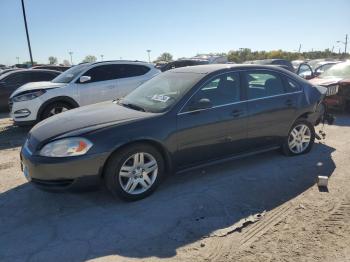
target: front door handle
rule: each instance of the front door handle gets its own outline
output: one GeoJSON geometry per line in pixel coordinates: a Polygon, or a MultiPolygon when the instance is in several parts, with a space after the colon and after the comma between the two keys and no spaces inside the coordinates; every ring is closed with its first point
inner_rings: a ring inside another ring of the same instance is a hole
{"type": "Polygon", "coordinates": [[[231,114],[233,117],[238,117],[242,115],[243,111],[241,110],[235,109],[237,110],[233,110],[231,114]]]}
{"type": "Polygon", "coordinates": [[[293,101],[291,99],[287,99],[285,102],[285,104],[289,107],[293,105],[293,101]]]}

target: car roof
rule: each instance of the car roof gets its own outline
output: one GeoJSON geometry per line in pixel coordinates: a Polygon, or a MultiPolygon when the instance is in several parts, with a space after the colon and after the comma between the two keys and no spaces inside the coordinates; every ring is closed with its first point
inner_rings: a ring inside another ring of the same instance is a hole
{"type": "Polygon", "coordinates": [[[103,61],[87,63],[81,63],[78,65],[84,64],[88,65],[105,64],[133,64],[142,65],[150,67],[155,66],[152,64],[144,61],[134,60],[109,60],[107,61],[103,61]]]}
{"type": "Polygon", "coordinates": [[[188,73],[209,74],[221,70],[236,69],[273,69],[277,71],[286,72],[290,73],[291,72],[276,65],[268,65],[246,64],[209,64],[207,65],[200,65],[184,67],[169,70],[169,72],[182,73],[188,73]]]}

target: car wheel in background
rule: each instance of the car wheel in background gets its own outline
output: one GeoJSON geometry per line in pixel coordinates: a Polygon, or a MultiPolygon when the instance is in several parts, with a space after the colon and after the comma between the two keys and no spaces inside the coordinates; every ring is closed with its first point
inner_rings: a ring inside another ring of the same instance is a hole
{"type": "Polygon", "coordinates": [[[73,108],[70,104],[63,102],[54,102],[46,106],[46,107],[43,111],[40,119],[42,120],[52,116],[69,110],[73,108]]]}
{"type": "Polygon", "coordinates": [[[287,137],[286,137],[284,142],[282,148],[283,153],[288,156],[294,156],[303,154],[307,153],[311,150],[314,143],[315,137],[315,133],[314,126],[309,122],[303,119],[298,119],[293,125],[290,130],[287,137]]]}
{"type": "Polygon", "coordinates": [[[113,195],[118,196],[126,200],[130,200],[132,201],[142,199],[152,194],[161,181],[164,174],[164,161],[162,155],[153,147],[147,144],[135,144],[114,153],[108,161],[105,169],[104,178],[105,184],[107,188],[113,195]]]}

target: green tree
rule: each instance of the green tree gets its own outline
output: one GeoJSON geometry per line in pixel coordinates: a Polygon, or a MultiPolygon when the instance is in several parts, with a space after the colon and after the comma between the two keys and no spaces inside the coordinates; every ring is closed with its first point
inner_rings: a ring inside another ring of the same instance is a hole
{"type": "Polygon", "coordinates": [[[82,62],[96,62],[97,60],[97,58],[93,55],[87,55],[83,60],[82,62]]]}
{"type": "Polygon", "coordinates": [[[164,61],[169,62],[173,60],[173,56],[169,53],[167,52],[165,52],[161,54],[157,59],[157,61],[164,61]]]}
{"type": "Polygon", "coordinates": [[[52,56],[51,56],[47,59],[49,60],[49,64],[52,65],[57,64],[58,61],[56,57],[52,56]]]}

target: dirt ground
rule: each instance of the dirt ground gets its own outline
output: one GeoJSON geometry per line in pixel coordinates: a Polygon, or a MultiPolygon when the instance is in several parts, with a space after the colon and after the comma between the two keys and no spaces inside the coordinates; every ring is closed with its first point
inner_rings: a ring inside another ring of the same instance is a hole
{"type": "Polygon", "coordinates": [[[49,193],[40,191],[26,182],[20,170],[19,151],[28,129],[14,127],[6,115],[0,115],[0,261],[83,261],[87,260],[110,261],[126,261],[140,259],[144,261],[166,260],[175,261],[350,261],[350,116],[340,115],[334,126],[325,126],[327,137],[325,141],[316,143],[310,155],[288,158],[275,151],[179,175],[168,178],[152,196],[141,201],[129,203],[114,199],[103,189],[90,192],[62,193],[49,193]],[[328,190],[321,190],[314,184],[318,175],[330,176],[328,190]],[[257,222],[249,222],[250,215],[256,215],[257,222]]]}

